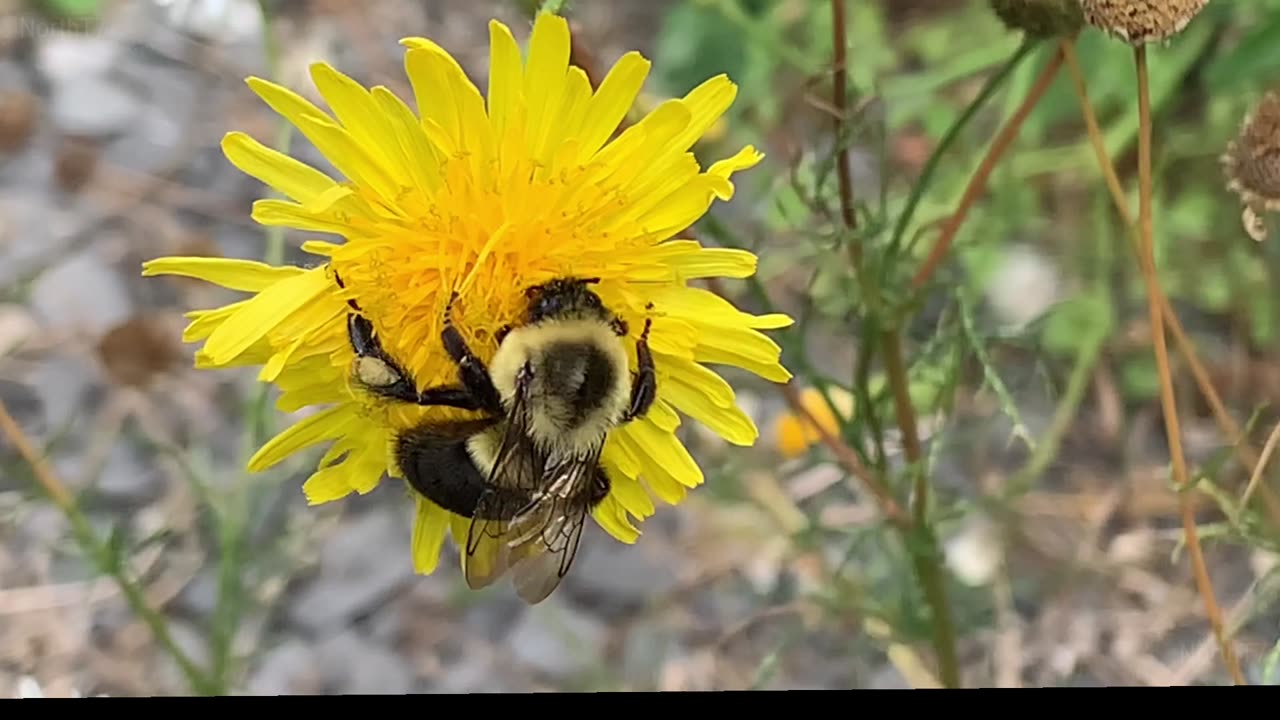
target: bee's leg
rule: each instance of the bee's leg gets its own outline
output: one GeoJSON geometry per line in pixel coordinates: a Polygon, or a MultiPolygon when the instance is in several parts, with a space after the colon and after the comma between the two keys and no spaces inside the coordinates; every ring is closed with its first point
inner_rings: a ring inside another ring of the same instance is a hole
{"type": "Polygon", "coordinates": [[[452,308],[457,296],[456,290],[451,296],[446,308],[442,340],[446,350],[458,366],[460,379],[463,386],[477,401],[479,408],[495,414],[502,412],[502,406],[500,396],[489,375],[487,367],[468,347],[462,335],[452,323],[452,308]]]}
{"type": "Polygon", "coordinates": [[[382,397],[418,405],[443,405],[466,410],[480,409],[479,403],[465,388],[453,387],[431,388],[420,393],[416,390],[407,373],[384,351],[374,335],[372,324],[364,316],[348,313],[348,329],[349,339],[357,356],[355,372],[356,378],[367,390],[382,397]]]}
{"type": "Polygon", "coordinates": [[[628,411],[623,418],[623,422],[628,422],[644,415],[652,405],[657,396],[656,373],[652,356],[647,340],[651,325],[651,319],[646,319],[644,328],[636,346],[638,365],[637,375],[633,383],[628,411]]]}
{"type": "MultiPolygon", "coordinates": [[[[337,284],[340,288],[345,289],[345,285],[336,269],[333,269],[334,278],[337,284]]],[[[355,312],[363,312],[357,303],[351,299],[347,299],[346,302],[355,312]]]]}

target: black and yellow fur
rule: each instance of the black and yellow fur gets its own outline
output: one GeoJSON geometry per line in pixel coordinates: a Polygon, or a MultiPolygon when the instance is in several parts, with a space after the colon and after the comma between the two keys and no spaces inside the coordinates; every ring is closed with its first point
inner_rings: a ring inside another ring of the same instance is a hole
{"type": "Polygon", "coordinates": [[[356,356],[354,378],[373,394],[395,401],[481,411],[479,419],[460,421],[430,421],[400,433],[396,440],[396,461],[410,487],[444,508],[473,520],[467,543],[467,582],[473,587],[487,586],[511,569],[518,594],[532,604],[553,592],[572,564],[586,515],[608,495],[612,483],[599,461],[609,430],[645,414],[656,398],[656,375],[647,342],[649,320],[636,343],[638,370],[633,380],[622,339],[629,333],[626,323],[609,311],[590,287],[592,279],[559,279],[528,289],[525,317],[498,333],[499,348],[487,366],[468,346],[454,324],[452,296],[446,310],[441,341],[458,369],[459,384],[417,391],[409,375],[383,350],[355,303],[347,327],[356,356]]]}

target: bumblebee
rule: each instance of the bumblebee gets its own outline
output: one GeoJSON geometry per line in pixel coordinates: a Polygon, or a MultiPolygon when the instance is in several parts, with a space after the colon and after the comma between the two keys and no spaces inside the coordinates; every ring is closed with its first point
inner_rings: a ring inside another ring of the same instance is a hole
{"type": "Polygon", "coordinates": [[[471,589],[486,587],[510,572],[517,594],[529,604],[539,603],[558,587],[574,560],[587,515],[608,495],[612,482],[599,460],[609,430],[644,415],[656,398],[656,373],[647,340],[652,320],[647,319],[636,345],[638,371],[633,379],[622,339],[630,332],[625,321],[612,313],[590,287],[599,279],[560,278],[527,289],[524,317],[497,333],[498,348],[488,366],[470,349],[454,323],[455,292],[446,306],[441,341],[458,370],[458,384],[418,390],[409,375],[377,342],[371,325],[353,301],[348,320],[349,339],[356,354],[353,377],[366,389],[382,398],[421,405],[439,405],[480,412],[475,420],[429,420],[401,432],[395,439],[395,458],[409,486],[445,509],[471,519],[466,546],[465,577],[471,589]]]}

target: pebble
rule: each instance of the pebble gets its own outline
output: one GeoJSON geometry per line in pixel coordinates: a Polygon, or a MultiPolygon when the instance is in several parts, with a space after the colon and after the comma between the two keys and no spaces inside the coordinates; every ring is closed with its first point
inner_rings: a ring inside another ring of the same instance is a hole
{"type": "MultiPolygon", "coordinates": [[[[52,203],[48,194],[32,190],[8,189],[0,195],[0,287],[13,285],[65,253],[73,234],[81,228],[73,212],[59,208],[52,203]]],[[[26,187],[37,187],[45,183],[50,172],[51,163],[46,159],[39,158],[37,153],[25,153],[10,164],[0,165],[0,183],[7,184],[19,183],[26,187]]]]}
{"type": "Polygon", "coordinates": [[[997,528],[990,523],[980,519],[975,519],[967,524],[958,534],[945,543],[946,564],[959,580],[973,587],[985,586],[993,580],[1004,558],[1003,548],[997,528]]]}
{"type": "Polygon", "coordinates": [[[1058,271],[1045,256],[1033,247],[1022,245],[1013,245],[1002,252],[998,268],[993,272],[986,291],[987,299],[1001,322],[1012,328],[1020,328],[1044,314],[1060,297],[1061,291],[1058,271]]]}
{"type": "Polygon", "coordinates": [[[249,694],[266,696],[320,694],[324,689],[319,657],[314,649],[298,638],[291,638],[263,653],[261,660],[248,681],[246,689],[249,694]]]}
{"type": "Polygon", "coordinates": [[[45,549],[55,547],[69,531],[69,522],[63,512],[50,504],[29,507],[25,512],[20,526],[17,547],[24,545],[45,549]]]}
{"type": "Polygon", "coordinates": [[[108,164],[139,172],[158,172],[164,170],[188,133],[199,137],[204,104],[209,100],[208,91],[211,84],[193,70],[148,62],[132,62],[122,67],[118,75],[133,87],[137,87],[144,101],[128,130],[106,145],[102,158],[108,164]]]}
{"type": "MultiPolygon", "coordinates": [[[[29,385],[0,378],[0,401],[3,401],[5,409],[24,432],[31,436],[42,436],[46,429],[43,404],[37,391],[29,385]]],[[[0,456],[10,456],[17,457],[17,449],[6,439],[0,442],[0,456]]],[[[11,483],[0,478],[0,490],[10,489],[11,483]]]]}
{"type": "Polygon", "coordinates": [[[622,651],[622,673],[626,682],[642,690],[656,688],[660,680],[659,671],[666,663],[682,656],[684,651],[677,631],[673,630],[668,622],[647,618],[630,627],[625,638],[622,651]]]}
{"type": "Polygon", "coordinates": [[[102,258],[91,248],[76,253],[62,260],[42,273],[33,284],[30,299],[32,311],[45,330],[56,333],[87,333],[93,336],[101,335],[129,318],[132,304],[124,282],[115,269],[105,264],[102,258]]]}
{"type": "Polygon", "coordinates": [[[334,694],[360,694],[401,695],[414,691],[415,679],[407,661],[389,650],[372,642],[353,631],[347,630],[326,639],[317,647],[317,653],[324,675],[326,690],[334,694]]]}
{"type": "Polygon", "coordinates": [[[513,691],[502,679],[493,659],[489,654],[471,653],[455,663],[449,664],[442,676],[435,684],[433,689],[439,692],[456,694],[463,693],[504,693],[513,691]]]}
{"type": "Polygon", "coordinates": [[[605,615],[631,612],[639,609],[652,600],[664,596],[677,586],[677,577],[671,564],[658,556],[660,542],[640,543],[633,545],[622,544],[592,525],[586,529],[573,570],[566,584],[596,612],[605,615]]]}
{"type": "Polygon", "coordinates": [[[258,38],[261,34],[262,16],[259,7],[250,0],[153,0],[154,4],[165,9],[165,19],[170,26],[201,40],[232,44],[258,38]]]}
{"type": "Polygon", "coordinates": [[[291,605],[289,613],[290,620],[301,627],[317,633],[332,627],[349,624],[352,620],[385,600],[393,590],[413,577],[412,565],[408,555],[410,530],[400,517],[385,510],[375,510],[361,515],[336,531],[326,540],[320,552],[320,569],[316,578],[310,582],[291,605]]]}
{"type": "Polygon", "coordinates": [[[36,52],[36,67],[43,79],[55,86],[69,83],[76,79],[102,77],[116,64],[123,52],[121,45],[111,36],[101,33],[56,32],[43,36],[36,52]]]}
{"type": "Polygon", "coordinates": [[[88,360],[81,356],[57,354],[44,358],[24,379],[25,383],[38,397],[43,416],[34,440],[41,440],[64,431],[69,427],[87,425],[91,420],[87,405],[91,388],[98,377],[97,368],[88,360]]]}
{"type": "Polygon", "coordinates": [[[183,589],[179,594],[177,602],[180,607],[190,613],[197,616],[210,616],[214,611],[217,603],[218,583],[216,569],[208,569],[197,574],[183,589]]]}
{"type": "Polygon", "coordinates": [[[163,478],[158,469],[145,463],[136,449],[122,440],[118,440],[113,445],[94,486],[96,493],[108,502],[134,506],[144,504],[156,498],[162,486],[163,478]]]}
{"type": "Polygon", "coordinates": [[[23,345],[40,331],[38,325],[30,313],[23,306],[14,304],[0,305],[0,357],[4,357],[12,352],[20,349],[23,345]]]}
{"type": "MultiPolygon", "coordinates": [[[[209,667],[210,662],[210,649],[207,636],[197,628],[185,621],[170,619],[167,624],[169,632],[176,646],[199,668],[209,667]]],[[[167,653],[161,652],[159,656],[161,680],[159,686],[164,687],[191,689],[189,682],[175,659],[167,653]]]]}
{"type": "Polygon", "coordinates": [[[0,60],[0,91],[19,91],[30,92],[31,85],[26,71],[18,65],[8,60],[0,60]]]}
{"type": "Polygon", "coordinates": [[[601,660],[608,631],[602,621],[576,608],[567,607],[557,594],[526,611],[508,639],[509,646],[515,659],[535,671],[554,679],[565,680],[584,675],[597,668],[601,660]]]}
{"type": "Polygon", "coordinates": [[[141,111],[141,101],[134,92],[111,79],[91,76],[81,76],[57,85],[53,93],[50,110],[53,123],[62,133],[92,138],[104,138],[117,135],[132,128],[141,111]]]}

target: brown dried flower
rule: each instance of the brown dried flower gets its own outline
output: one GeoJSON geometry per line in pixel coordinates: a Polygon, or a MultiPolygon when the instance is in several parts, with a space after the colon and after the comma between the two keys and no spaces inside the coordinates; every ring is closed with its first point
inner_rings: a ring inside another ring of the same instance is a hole
{"type": "Polygon", "coordinates": [[[1182,31],[1195,16],[1208,4],[1209,0],[1079,0],[1086,22],[1134,46],[1163,41],[1182,31]]]}
{"type": "Polygon", "coordinates": [[[1236,137],[1231,140],[1221,158],[1229,189],[1239,195],[1244,205],[1242,220],[1246,230],[1255,240],[1260,241],[1266,237],[1266,227],[1261,214],[1280,211],[1280,91],[1271,91],[1247,114],[1236,137]]]}
{"type": "Polygon", "coordinates": [[[996,15],[1012,30],[1021,30],[1034,37],[1050,37],[1075,34],[1082,26],[1084,21],[1079,0],[989,0],[989,4],[996,15]]]}
{"type": "Polygon", "coordinates": [[[185,359],[182,346],[174,340],[181,335],[180,322],[171,316],[157,313],[148,313],[134,316],[114,327],[100,338],[96,349],[100,360],[108,376],[120,386],[145,387],[158,377],[179,366],[185,359]]]}
{"type": "Polygon", "coordinates": [[[0,92],[0,151],[8,152],[17,150],[25,144],[35,128],[38,113],[37,100],[33,94],[23,91],[8,90],[0,92]]]}

